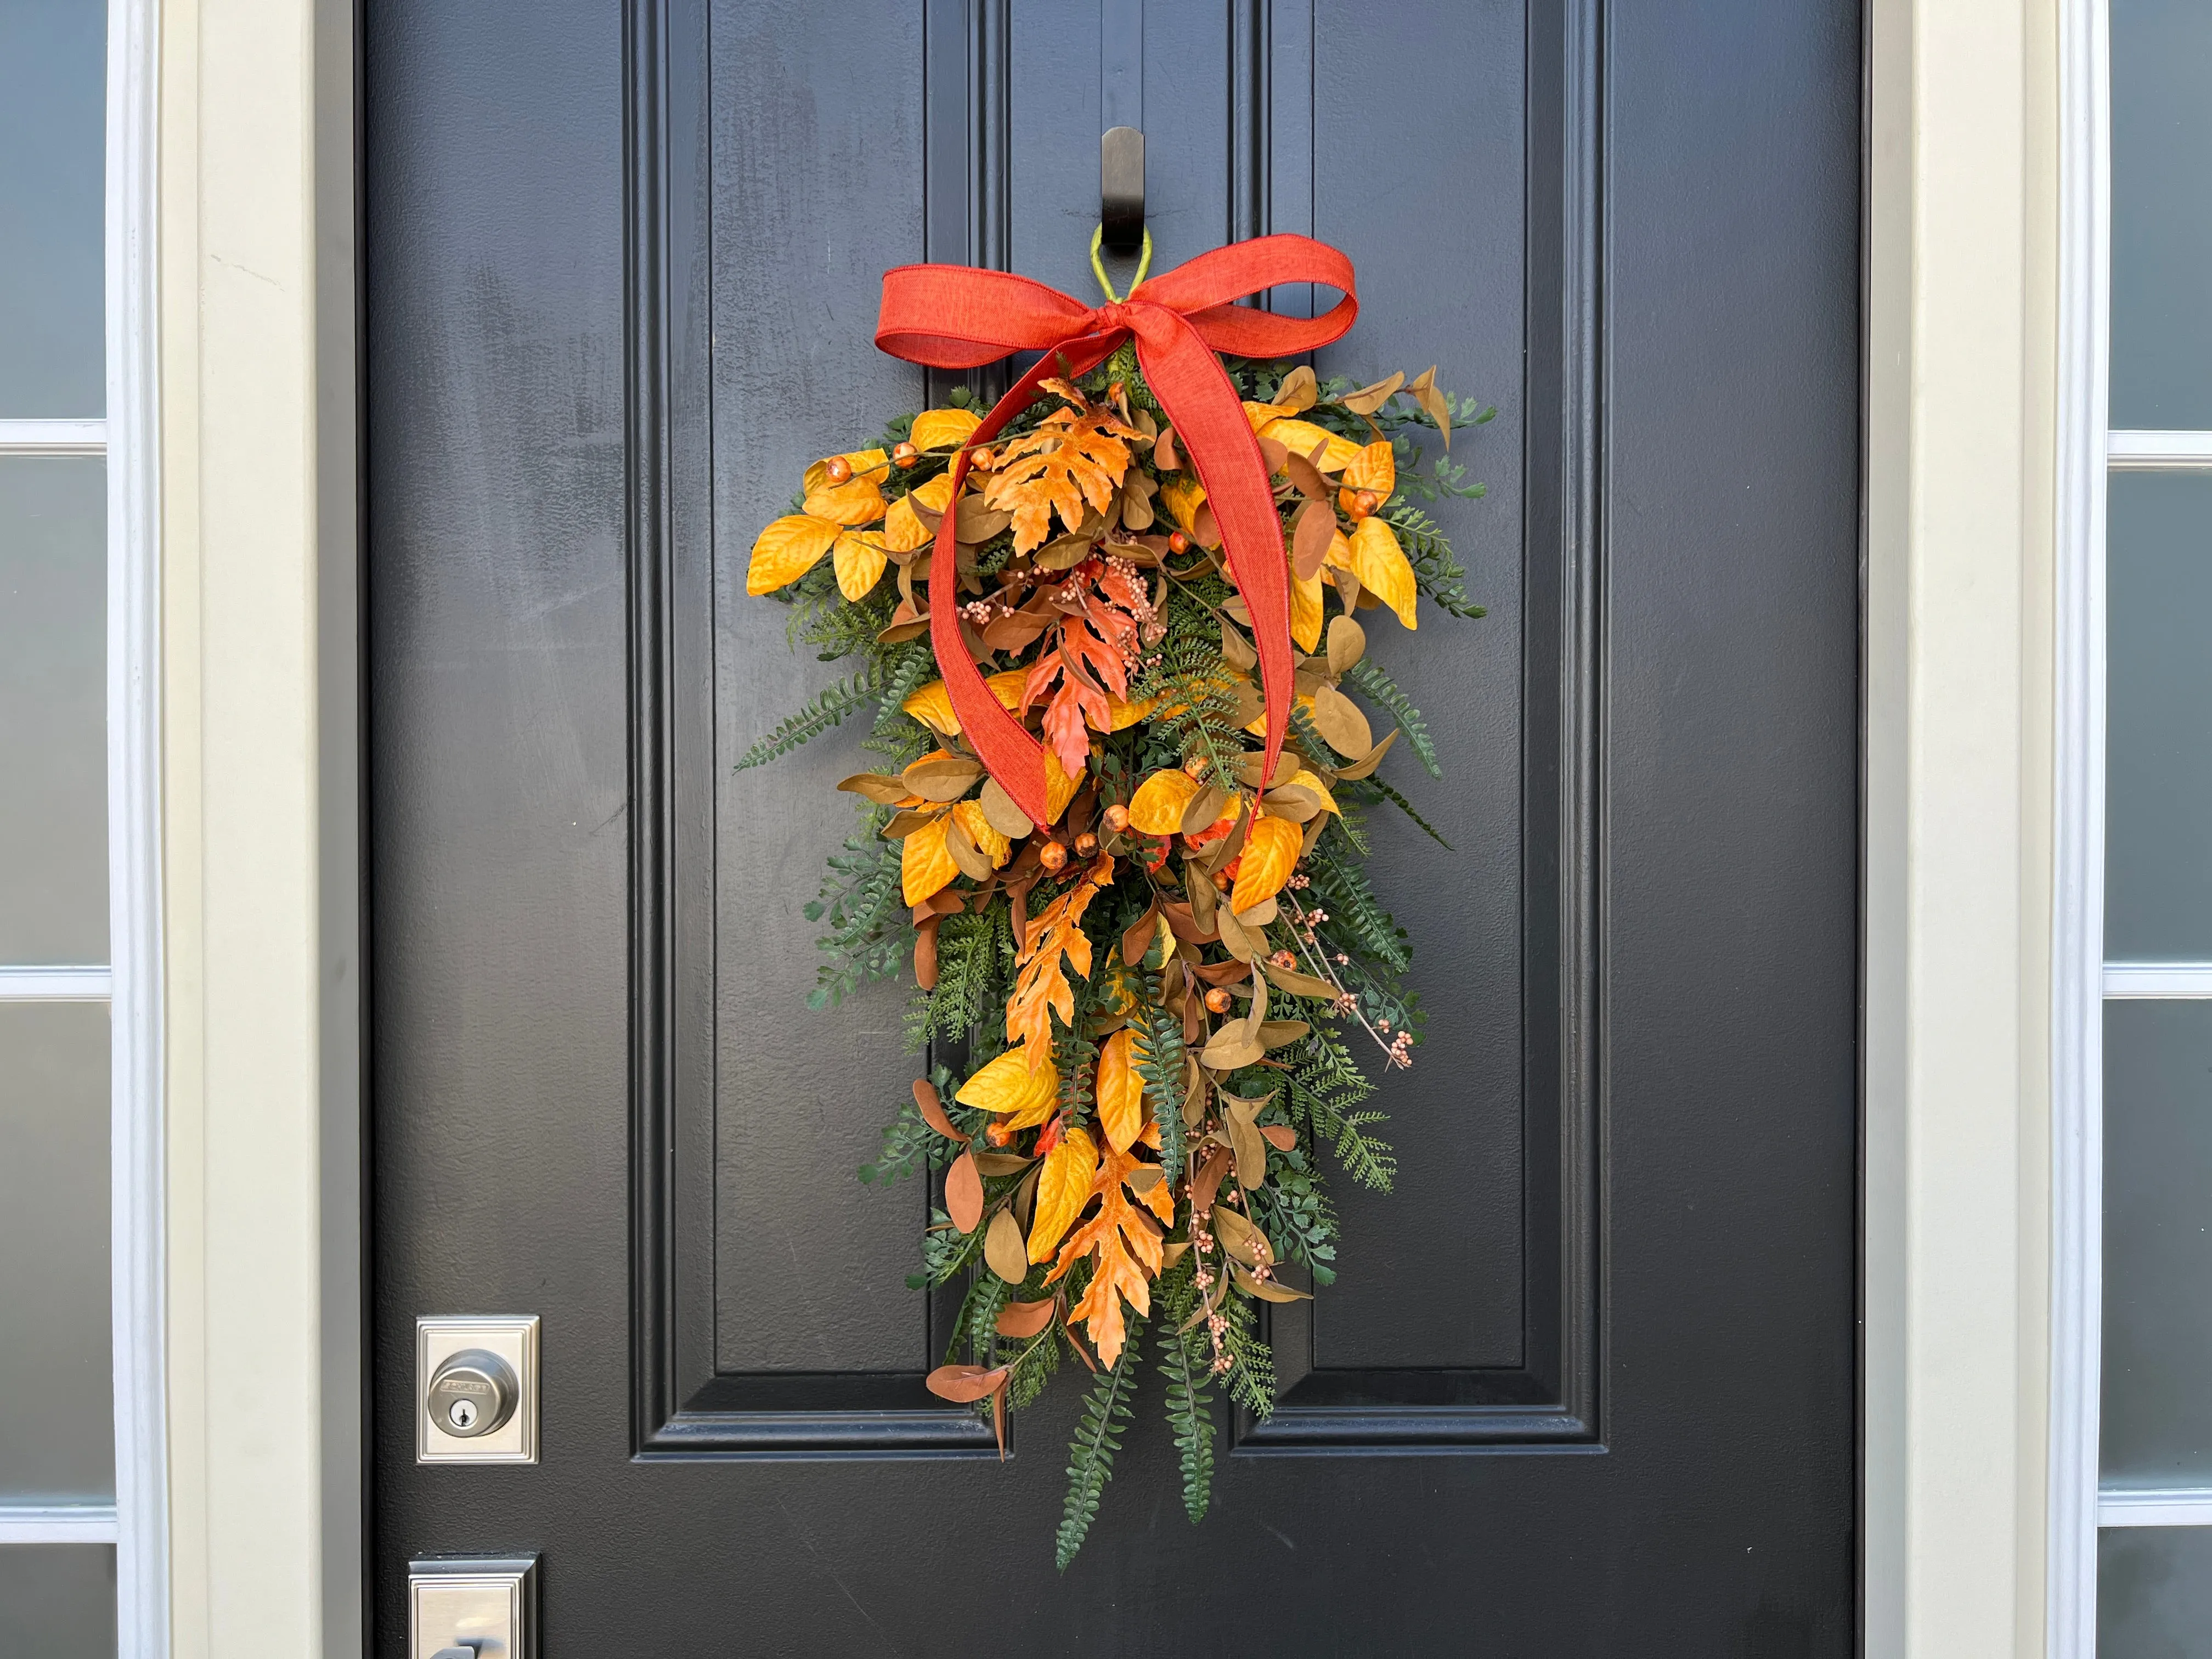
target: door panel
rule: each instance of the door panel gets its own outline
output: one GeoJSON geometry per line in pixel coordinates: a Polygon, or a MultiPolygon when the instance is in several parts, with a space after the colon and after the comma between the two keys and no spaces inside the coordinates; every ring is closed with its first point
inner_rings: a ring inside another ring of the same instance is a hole
{"type": "Polygon", "coordinates": [[[542,1549],[550,1653],[615,1651],[650,1639],[764,1654],[959,1651],[984,1630],[1053,1651],[1116,1653],[1171,1635],[1235,1652],[1844,1653],[1851,1642],[1856,777],[1857,18],[1840,0],[1780,9],[1719,0],[1662,19],[1574,3],[866,3],[580,0],[525,9],[376,0],[367,51],[379,1651],[398,1652],[409,1553],[542,1549]],[[904,1289],[925,1194],[854,1181],[911,1077],[896,984],[810,1013],[817,927],[798,908],[851,819],[831,785],[859,763],[844,732],[743,775],[734,757],[840,669],[788,650],[778,608],[743,594],[744,553],[800,466],[925,397],[923,375],[869,345],[881,270],[921,258],[1007,266],[1082,294],[1108,104],[1145,126],[1157,269],[1234,237],[1295,228],[1342,246],[1360,268],[1362,319],[1321,374],[1425,368],[1499,409],[1462,451],[1491,493],[1446,520],[1489,617],[1392,643],[1390,665],[1430,718],[1447,775],[1417,792],[1455,852],[1377,822],[1376,884],[1412,932],[1431,1040],[1382,1091],[1402,1177],[1389,1198],[1339,1184],[1344,1272],[1319,1303],[1273,1319],[1284,1404],[1266,1425],[1237,1421],[1204,1527],[1171,1513],[1173,1451],[1148,1398],[1085,1553],[1061,1579],[1046,1568],[1074,1390],[1023,1414],[1004,1466],[983,1427],[925,1393],[949,1304],[904,1289]],[[544,1315],[543,1466],[417,1468],[409,1391],[417,1314],[544,1315]]]}

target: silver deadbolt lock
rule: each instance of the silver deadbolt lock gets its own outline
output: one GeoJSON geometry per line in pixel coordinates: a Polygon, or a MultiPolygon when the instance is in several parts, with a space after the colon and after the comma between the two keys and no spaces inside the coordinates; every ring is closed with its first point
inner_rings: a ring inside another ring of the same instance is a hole
{"type": "Polygon", "coordinates": [[[520,1384],[513,1367],[501,1357],[481,1348],[469,1348],[447,1357],[432,1376],[426,1401],[433,1420],[443,1433],[465,1439],[490,1433],[504,1426],[513,1415],[520,1397],[520,1384]]]}

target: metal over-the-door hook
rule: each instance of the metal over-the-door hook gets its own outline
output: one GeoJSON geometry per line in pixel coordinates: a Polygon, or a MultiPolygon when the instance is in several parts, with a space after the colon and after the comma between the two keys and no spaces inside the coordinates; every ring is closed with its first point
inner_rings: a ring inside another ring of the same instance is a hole
{"type": "Polygon", "coordinates": [[[1118,255],[1133,254],[1140,249],[1146,224],[1145,142],[1141,130],[1122,125],[1106,131],[1101,139],[1101,221],[1104,248],[1118,255]]]}

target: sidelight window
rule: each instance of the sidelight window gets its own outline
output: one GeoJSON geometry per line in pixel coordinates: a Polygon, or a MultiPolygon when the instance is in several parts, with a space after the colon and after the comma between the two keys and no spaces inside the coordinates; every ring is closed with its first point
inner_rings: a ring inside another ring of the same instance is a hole
{"type": "Polygon", "coordinates": [[[2072,136],[2067,184],[2072,416],[2102,442],[2061,502],[2077,517],[2072,604],[2062,603],[2057,1172],[2060,1184],[2054,1508],[2054,1654],[2212,1656],[2212,198],[2202,183],[2212,143],[2212,13],[2197,0],[2084,0],[2069,9],[2072,136]]]}
{"type": "MultiPolygon", "coordinates": [[[[0,1651],[21,1659],[118,1653],[121,1630],[161,1630],[157,1588],[135,1564],[159,1559],[158,1358],[150,1230],[153,925],[149,689],[150,544],[143,361],[142,216],[131,211],[147,129],[131,52],[146,40],[142,4],[100,0],[0,0],[0,1651]]],[[[132,1653],[167,1650],[160,1637],[126,1643],[132,1653]]]]}

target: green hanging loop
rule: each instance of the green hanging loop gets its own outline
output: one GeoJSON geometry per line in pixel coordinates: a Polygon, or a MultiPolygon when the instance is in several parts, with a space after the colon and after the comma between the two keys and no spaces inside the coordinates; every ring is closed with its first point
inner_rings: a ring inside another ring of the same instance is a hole
{"type": "MultiPolygon", "coordinates": [[[[1109,302],[1120,303],[1125,296],[1115,292],[1105,272],[1102,257],[1103,222],[1095,230],[1091,247],[1091,260],[1093,270],[1109,302]]],[[[1152,255],[1152,241],[1147,228],[1143,233],[1141,252],[1136,272],[1131,284],[1131,292],[1145,281],[1152,255]]]]}

